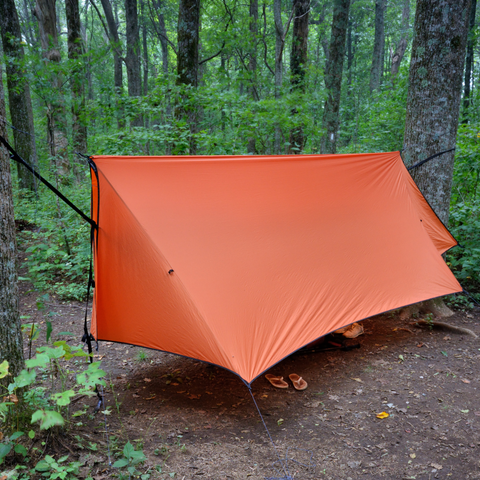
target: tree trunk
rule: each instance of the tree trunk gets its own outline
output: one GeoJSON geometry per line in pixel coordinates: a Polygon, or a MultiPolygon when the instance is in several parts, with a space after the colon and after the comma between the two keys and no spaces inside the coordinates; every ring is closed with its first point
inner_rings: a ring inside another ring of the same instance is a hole
{"type": "MultiPolygon", "coordinates": [[[[281,0],[274,0],[274,4],[273,6],[276,37],[275,50],[275,98],[277,101],[280,99],[283,79],[283,59],[284,37],[284,29],[281,14],[281,0]]],[[[280,124],[276,123],[275,125],[274,148],[274,154],[278,155],[282,152],[281,143],[282,132],[280,124]]]]}
{"type": "Polygon", "coordinates": [[[114,81],[116,97],[117,111],[117,120],[119,128],[124,128],[125,124],[123,109],[120,106],[119,97],[121,97],[123,93],[123,55],[122,46],[119,38],[117,24],[114,17],[111,4],[109,0],[101,0],[102,5],[105,15],[110,35],[110,40],[113,46],[114,58],[114,81]]]}
{"type": "MultiPolygon", "coordinates": [[[[29,85],[25,77],[24,57],[19,20],[14,0],[2,0],[0,15],[0,25],[4,56],[9,59],[6,63],[7,82],[11,120],[14,127],[13,133],[15,148],[21,157],[32,165],[37,165],[37,159],[34,132],[33,116],[29,85]]],[[[33,190],[35,185],[33,176],[22,166],[17,164],[19,187],[33,190]]]]}
{"type": "MultiPolygon", "coordinates": [[[[294,18],[292,40],[292,48],[290,60],[291,74],[291,86],[292,92],[295,92],[303,96],[305,92],[305,83],[306,67],[308,48],[308,31],[310,4],[310,0],[294,0],[294,18]]],[[[293,127],[290,133],[290,140],[289,153],[301,153],[304,147],[305,141],[302,124],[293,127]]],[[[292,116],[297,115],[297,108],[292,108],[292,116]]],[[[297,101],[301,102],[300,97],[297,101]]]]}
{"type": "MultiPolygon", "coordinates": [[[[47,105],[47,138],[51,157],[54,158],[56,170],[63,181],[68,178],[70,170],[70,165],[68,157],[68,142],[66,134],[66,118],[63,91],[62,93],[63,77],[58,73],[53,71],[51,74],[51,82],[54,93],[48,96],[47,105]]],[[[43,57],[49,62],[56,63],[60,63],[61,57],[58,45],[58,40],[56,24],[56,11],[55,0],[36,0],[35,15],[38,21],[41,44],[43,52],[43,57]]]]}
{"type": "Polygon", "coordinates": [[[343,67],[345,52],[346,34],[348,25],[350,0],[335,0],[332,25],[332,30],[329,48],[329,59],[326,66],[325,81],[327,92],[327,98],[325,102],[323,120],[323,129],[326,131],[322,138],[321,153],[336,153],[337,138],[337,134],[339,126],[339,112],[343,67]]]}
{"type": "Polygon", "coordinates": [[[375,28],[374,47],[371,67],[370,76],[370,94],[375,90],[379,89],[381,83],[381,79],[383,67],[385,40],[385,26],[384,24],[385,20],[386,0],[376,0],[375,5],[375,28]]]}
{"type": "Polygon", "coordinates": [[[410,10],[410,0],[404,0],[404,4],[402,14],[402,36],[394,54],[392,58],[391,73],[392,77],[395,77],[398,73],[400,65],[405,53],[408,43],[409,30],[410,10]]]}
{"type": "MultiPolygon", "coordinates": [[[[68,35],[68,56],[73,64],[71,75],[72,103],[72,129],[73,145],[74,151],[85,154],[87,150],[87,128],[85,122],[85,92],[84,88],[85,78],[82,55],[84,54],[84,48],[81,33],[80,14],[79,9],[78,0],[65,0],[68,35]]],[[[77,179],[81,179],[80,178],[77,171],[77,179]]]]}
{"type": "MultiPolygon", "coordinates": [[[[249,93],[253,101],[259,101],[257,90],[256,74],[257,70],[257,47],[258,25],[258,0],[250,0],[249,9],[249,26],[251,41],[249,60],[248,68],[250,75],[250,80],[249,93]]],[[[257,152],[255,137],[251,136],[248,140],[247,150],[249,154],[256,154],[257,152]]]]}
{"type": "Polygon", "coordinates": [[[163,10],[163,5],[161,0],[157,0],[154,4],[157,14],[158,22],[158,30],[162,53],[162,66],[164,75],[167,76],[169,68],[168,53],[168,39],[163,10]]]}
{"type": "Polygon", "coordinates": [[[469,29],[467,45],[466,66],[465,64],[464,97],[463,103],[464,111],[464,118],[462,123],[468,123],[469,119],[469,111],[471,104],[471,100],[470,96],[473,66],[474,54],[475,32],[475,26],[476,8],[477,0],[472,0],[470,12],[469,25],[469,29]]]}
{"type": "Polygon", "coordinates": [[[197,113],[193,105],[186,105],[191,94],[188,90],[188,86],[196,89],[198,85],[199,32],[200,18],[200,0],[180,0],[178,23],[178,43],[177,66],[177,85],[187,87],[183,93],[181,103],[177,104],[175,114],[178,120],[186,120],[190,129],[190,142],[189,151],[190,155],[196,155],[196,145],[195,136],[197,125],[197,113]]]}
{"type": "MultiPolygon", "coordinates": [[[[128,93],[129,97],[140,97],[142,88],[141,80],[140,57],[140,43],[138,17],[137,4],[137,0],[125,0],[126,32],[127,52],[126,57],[126,61],[128,84],[128,93]]],[[[143,126],[143,120],[141,115],[136,115],[130,122],[132,127],[143,126]]]]}
{"type": "MultiPolygon", "coordinates": [[[[455,147],[461,97],[462,79],[465,56],[471,0],[418,0],[415,20],[414,35],[410,68],[404,143],[404,159],[406,164],[410,165],[431,155],[455,147]]],[[[454,153],[450,152],[413,170],[412,176],[422,192],[443,223],[448,225],[449,209],[454,161],[454,153]]]]}
{"type": "Polygon", "coordinates": [[[149,68],[149,64],[147,42],[147,28],[146,26],[147,22],[147,18],[144,9],[144,3],[142,0],[142,18],[143,22],[142,29],[142,42],[143,64],[143,94],[144,96],[148,95],[148,86],[149,68]]]}
{"type": "MultiPolygon", "coordinates": [[[[7,386],[24,367],[23,345],[20,325],[19,304],[19,295],[17,283],[16,256],[16,243],[12,188],[10,170],[10,156],[5,148],[0,147],[0,223],[1,227],[0,232],[0,362],[6,359],[9,363],[9,371],[11,375],[0,379],[0,385],[7,386]]],[[[2,65],[0,61],[0,119],[4,119],[6,115],[5,108],[2,74],[2,65]]],[[[6,138],[7,134],[6,123],[0,121],[0,135],[6,138]]]]}

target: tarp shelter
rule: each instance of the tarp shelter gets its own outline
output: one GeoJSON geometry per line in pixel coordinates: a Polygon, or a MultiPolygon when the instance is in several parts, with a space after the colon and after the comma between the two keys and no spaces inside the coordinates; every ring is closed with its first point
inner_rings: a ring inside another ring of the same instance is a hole
{"type": "Polygon", "coordinates": [[[325,334],[364,318],[424,300],[463,290],[441,257],[442,253],[457,244],[425,200],[402,162],[399,152],[370,154],[279,156],[152,157],[92,156],[99,177],[93,176],[93,215],[99,227],[94,246],[95,287],[91,331],[96,339],[126,343],[165,351],[215,364],[236,373],[248,384],[282,359],[325,334]]]}

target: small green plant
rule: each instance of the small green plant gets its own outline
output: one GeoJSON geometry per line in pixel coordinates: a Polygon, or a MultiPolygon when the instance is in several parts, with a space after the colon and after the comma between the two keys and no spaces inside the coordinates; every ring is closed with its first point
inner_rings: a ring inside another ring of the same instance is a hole
{"type": "Polygon", "coordinates": [[[33,474],[37,472],[42,473],[42,476],[52,480],[58,478],[64,480],[77,479],[76,475],[78,475],[81,464],[80,462],[71,462],[67,464],[64,464],[70,455],[63,456],[57,460],[47,454],[44,459],[40,460],[35,467],[30,473],[33,474]]]}
{"type": "Polygon", "coordinates": [[[429,314],[426,314],[424,319],[426,322],[430,330],[434,329],[433,328],[433,319],[434,317],[432,313],[427,313],[429,314]]]}
{"type": "Polygon", "coordinates": [[[142,362],[144,362],[148,360],[149,356],[148,352],[142,349],[140,349],[137,354],[137,358],[136,356],[137,361],[142,362]]]}
{"type": "Polygon", "coordinates": [[[130,475],[141,475],[142,480],[147,480],[150,476],[149,474],[144,475],[137,471],[137,465],[144,462],[146,458],[142,450],[135,450],[133,446],[129,441],[123,448],[123,457],[116,461],[113,465],[114,468],[123,469],[130,475]]]}

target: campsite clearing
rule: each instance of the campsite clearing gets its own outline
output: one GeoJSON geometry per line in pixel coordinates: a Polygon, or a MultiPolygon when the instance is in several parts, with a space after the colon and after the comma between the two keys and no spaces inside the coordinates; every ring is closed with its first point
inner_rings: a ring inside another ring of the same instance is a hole
{"type": "MultiPolygon", "coordinates": [[[[362,344],[358,350],[293,354],[269,371],[284,378],[291,384],[286,390],[275,389],[263,376],[253,382],[252,391],[281,456],[290,448],[289,457],[308,465],[311,454],[315,469],[289,462],[290,474],[296,479],[480,479],[479,455],[480,441],[480,342],[471,336],[411,325],[414,319],[401,320],[399,314],[386,314],[363,322],[366,334],[348,342],[362,344]],[[292,372],[302,376],[310,386],[304,391],[296,391],[287,377],[292,372]],[[376,418],[382,411],[390,414],[385,419],[376,418]]],[[[281,476],[271,467],[276,456],[246,386],[237,376],[225,370],[196,361],[160,352],[109,342],[101,342],[97,356],[108,375],[106,397],[108,408],[109,443],[113,458],[129,440],[137,448],[142,448],[148,460],[141,469],[153,478],[197,479],[258,479],[281,476]]],[[[109,469],[103,423],[105,417],[100,413],[93,417],[81,416],[81,422],[57,442],[48,437],[47,454],[70,454],[70,458],[85,461],[84,476],[89,472],[96,480],[111,478],[115,469],[109,469]]],[[[84,309],[80,303],[61,304],[51,297],[44,313],[38,312],[35,306],[36,294],[25,293],[21,298],[22,315],[31,315],[30,321],[44,322],[49,312],[56,341],[58,332],[67,331],[75,333],[67,342],[77,344],[82,334],[84,309]]],[[[458,311],[445,322],[480,333],[480,310],[458,311]]],[[[92,412],[97,400],[93,398],[78,401],[78,409],[83,402],[92,412]]],[[[39,346],[45,337],[43,333],[37,341],[39,346]]]]}

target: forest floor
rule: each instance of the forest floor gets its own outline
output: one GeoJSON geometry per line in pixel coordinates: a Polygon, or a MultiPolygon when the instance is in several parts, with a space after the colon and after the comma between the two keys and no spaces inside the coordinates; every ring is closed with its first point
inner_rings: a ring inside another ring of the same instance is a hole
{"type": "MultiPolygon", "coordinates": [[[[245,384],[232,373],[200,362],[165,353],[109,342],[101,342],[95,357],[107,373],[106,403],[111,413],[106,417],[101,412],[92,415],[98,399],[85,397],[76,403],[75,410],[85,404],[89,412],[59,435],[56,442],[47,436],[46,454],[70,454],[70,459],[83,461],[82,478],[106,479],[118,475],[118,470],[109,466],[109,453],[113,464],[127,440],[144,452],[148,460],[138,469],[153,479],[257,479],[282,477],[286,475],[273,467],[277,453],[282,458],[288,457],[288,474],[294,479],[480,479],[480,340],[468,334],[416,326],[413,318],[404,318],[396,312],[363,321],[365,334],[347,343],[361,346],[350,351],[318,351],[294,354],[271,369],[270,373],[287,377],[291,372],[301,375],[309,384],[305,391],[275,389],[262,376],[253,383],[252,391],[276,447],[275,451],[245,384]],[[386,418],[376,418],[382,411],[390,415],[386,418]],[[108,425],[108,442],[105,432],[105,417],[108,425]]],[[[78,345],[83,333],[84,304],[64,303],[52,296],[45,303],[45,310],[37,311],[36,303],[39,294],[31,291],[28,282],[21,282],[21,314],[44,327],[47,320],[53,323],[53,341],[68,338],[68,343],[78,345]],[[74,336],[57,335],[64,331],[73,332],[74,336]]],[[[470,329],[480,335],[480,308],[469,311],[458,311],[445,321],[454,326],[470,329]]],[[[45,328],[34,346],[45,344],[45,328]]]]}

